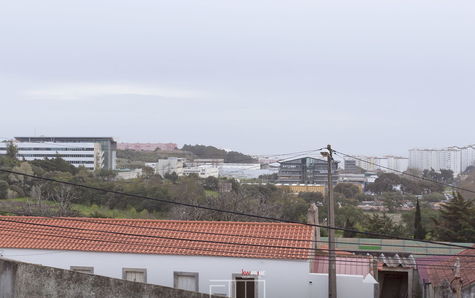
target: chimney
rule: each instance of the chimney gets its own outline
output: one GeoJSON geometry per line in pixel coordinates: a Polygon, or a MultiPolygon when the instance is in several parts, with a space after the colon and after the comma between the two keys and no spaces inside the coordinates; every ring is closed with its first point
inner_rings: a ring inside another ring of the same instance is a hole
{"type": "MultiPolygon", "coordinates": [[[[313,225],[319,225],[318,210],[318,208],[315,203],[312,203],[309,208],[307,212],[307,223],[313,225]]],[[[314,233],[314,237],[313,237],[316,242],[314,244],[314,248],[317,249],[320,245],[320,228],[315,226],[313,227],[314,233]]]]}

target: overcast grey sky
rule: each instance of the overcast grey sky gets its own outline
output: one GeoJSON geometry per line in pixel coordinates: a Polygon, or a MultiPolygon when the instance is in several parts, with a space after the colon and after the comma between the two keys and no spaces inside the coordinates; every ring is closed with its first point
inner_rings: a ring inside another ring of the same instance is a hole
{"type": "Polygon", "coordinates": [[[252,153],[277,153],[312,149],[331,143],[336,149],[359,154],[406,154],[409,147],[461,145],[475,143],[474,124],[475,98],[475,0],[334,0],[330,1],[274,0],[150,0],[12,1],[0,0],[0,138],[21,135],[90,135],[113,136],[121,141],[201,143],[252,153]]]}

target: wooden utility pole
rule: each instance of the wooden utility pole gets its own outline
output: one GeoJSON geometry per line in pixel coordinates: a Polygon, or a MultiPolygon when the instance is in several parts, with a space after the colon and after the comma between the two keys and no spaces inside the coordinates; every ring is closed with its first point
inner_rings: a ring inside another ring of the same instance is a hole
{"type": "Polygon", "coordinates": [[[323,152],[322,155],[327,157],[328,167],[328,183],[327,187],[328,193],[327,198],[328,196],[328,227],[329,225],[328,234],[328,245],[329,249],[328,253],[329,271],[328,277],[329,285],[328,290],[329,298],[337,298],[336,277],[336,272],[335,231],[333,228],[335,227],[335,204],[333,196],[333,178],[332,173],[334,160],[333,159],[333,151],[330,144],[327,147],[328,152],[323,152]]]}

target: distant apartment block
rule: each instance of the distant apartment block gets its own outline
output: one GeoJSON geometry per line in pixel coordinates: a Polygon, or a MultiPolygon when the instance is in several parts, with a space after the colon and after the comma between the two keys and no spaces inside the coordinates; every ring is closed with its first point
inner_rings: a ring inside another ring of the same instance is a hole
{"type": "Polygon", "coordinates": [[[342,170],[346,173],[361,174],[364,170],[358,166],[356,164],[356,160],[351,160],[347,159],[345,160],[344,161],[344,170],[342,170]]]}
{"type": "Polygon", "coordinates": [[[387,155],[387,156],[378,157],[374,156],[358,156],[354,159],[348,158],[348,160],[354,160],[354,166],[362,169],[366,171],[371,171],[394,172],[403,172],[407,170],[409,161],[408,158],[396,156],[387,155]]]}
{"type": "MultiPolygon", "coordinates": [[[[82,166],[91,170],[96,170],[104,168],[104,154],[99,143],[63,143],[41,142],[14,142],[14,144],[18,149],[17,158],[21,160],[31,161],[36,160],[51,159],[59,157],[77,167],[82,166]]],[[[0,143],[0,155],[6,154],[7,147],[11,143],[0,143]]]]}
{"type": "Polygon", "coordinates": [[[116,168],[116,156],[117,144],[115,140],[111,137],[15,137],[15,140],[19,143],[54,143],[58,148],[65,147],[66,143],[96,143],[100,145],[100,149],[103,153],[103,159],[104,159],[102,167],[103,169],[112,170],[116,168]]]}
{"type": "Polygon", "coordinates": [[[469,146],[459,147],[455,146],[441,149],[413,149],[409,150],[409,167],[420,170],[428,170],[433,169],[438,172],[442,169],[452,170],[456,176],[466,170],[470,166],[475,166],[475,145],[467,145],[469,146]]]}
{"type": "Polygon", "coordinates": [[[117,148],[117,149],[122,150],[126,150],[147,151],[155,151],[157,148],[161,150],[168,151],[176,150],[177,148],[177,144],[173,143],[118,143],[117,148]]]}
{"type": "MultiPolygon", "coordinates": [[[[301,158],[293,159],[280,162],[280,166],[278,174],[278,183],[287,184],[313,184],[326,185],[328,181],[328,164],[326,160],[318,159],[310,157],[305,157],[301,158]]],[[[333,162],[332,166],[333,178],[335,184],[338,180],[338,175],[337,171],[338,167],[338,162],[333,162]]]]}

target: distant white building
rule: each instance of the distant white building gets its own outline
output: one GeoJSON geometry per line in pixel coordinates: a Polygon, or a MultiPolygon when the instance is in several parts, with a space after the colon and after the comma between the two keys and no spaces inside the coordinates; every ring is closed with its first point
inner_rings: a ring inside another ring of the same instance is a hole
{"type": "Polygon", "coordinates": [[[461,171],[465,171],[468,167],[473,166],[475,165],[475,145],[470,145],[463,147],[459,148],[461,152],[461,171]]]}
{"type": "Polygon", "coordinates": [[[151,169],[156,169],[158,162],[148,162],[150,163],[145,163],[145,166],[148,167],[153,168],[151,169]]]}
{"type": "Polygon", "coordinates": [[[156,163],[155,173],[161,175],[162,177],[167,174],[170,174],[175,173],[179,176],[183,176],[184,172],[184,166],[185,160],[184,158],[170,157],[166,159],[159,159],[157,165],[156,163]]]}
{"type": "Polygon", "coordinates": [[[261,175],[269,175],[273,174],[278,173],[278,168],[270,168],[262,169],[259,163],[254,164],[240,163],[225,163],[219,166],[219,176],[224,177],[240,179],[248,179],[257,178],[261,175]]]}
{"type": "Polygon", "coordinates": [[[357,156],[357,159],[354,159],[357,167],[361,168],[366,171],[374,171],[393,172],[392,170],[399,172],[403,172],[407,170],[409,162],[408,158],[396,156],[387,155],[382,157],[370,156],[357,156]]]}
{"type": "Polygon", "coordinates": [[[470,166],[475,166],[475,145],[469,145],[464,147],[455,147],[457,146],[439,149],[413,149],[409,150],[409,167],[423,171],[433,169],[436,171],[440,171],[441,169],[452,170],[456,176],[457,175],[466,170],[470,166]]]}
{"type": "Polygon", "coordinates": [[[111,137],[48,137],[44,136],[38,137],[30,137],[15,137],[15,142],[26,143],[53,143],[58,147],[64,147],[69,144],[74,143],[79,143],[83,144],[92,143],[99,144],[103,159],[101,168],[109,170],[114,170],[116,167],[116,154],[117,144],[115,140],[111,137]]]}
{"type": "Polygon", "coordinates": [[[143,173],[143,170],[141,169],[122,169],[117,171],[117,178],[125,180],[134,179],[141,177],[143,173]]]}
{"type": "Polygon", "coordinates": [[[216,167],[221,165],[224,164],[224,159],[195,159],[191,162],[186,164],[189,165],[191,167],[196,166],[207,165],[211,165],[216,167]]]}
{"type": "MultiPolygon", "coordinates": [[[[31,161],[35,160],[52,159],[59,157],[77,167],[82,166],[88,169],[95,170],[104,168],[104,153],[101,147],[100,143],[82,143],[78,142],[68,143],[44,142],[14,142],[14,144],[18,149],[17,158],[21,160],[31,161]]],[[[6,150],[10,143],[6,142],[2,142],[0,145],[0,155],[6,154],[6,150]]]]}
{"type": "Polygon", "coordinates": [[[200,165],[202,166],[188,167],[184,168],[182,173],[186,176],[194,174],[199,176],[201,178],[215,177],[218,178],[219,176],[219,169],[210,165],[200,165]]]}

